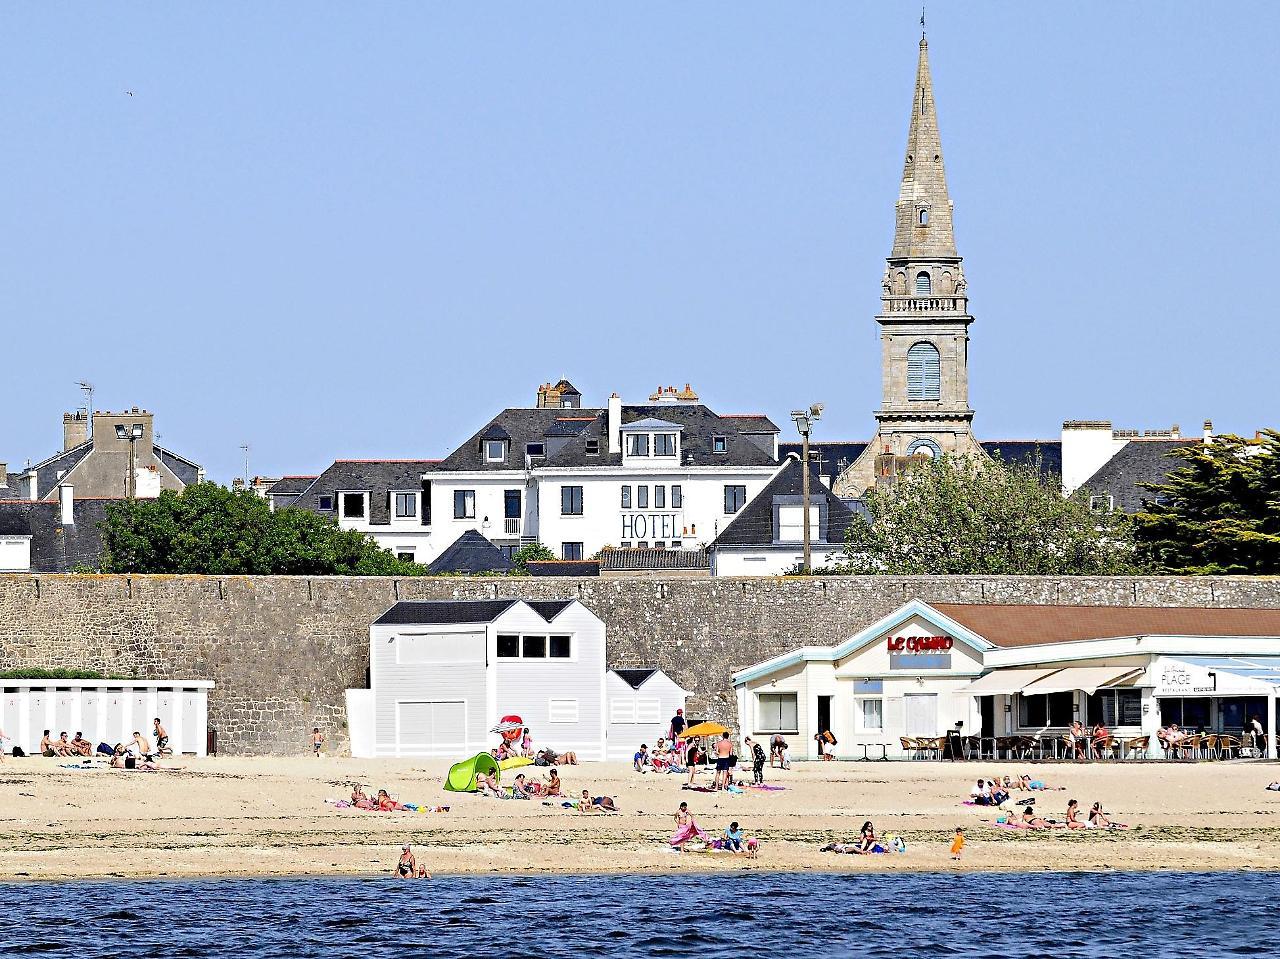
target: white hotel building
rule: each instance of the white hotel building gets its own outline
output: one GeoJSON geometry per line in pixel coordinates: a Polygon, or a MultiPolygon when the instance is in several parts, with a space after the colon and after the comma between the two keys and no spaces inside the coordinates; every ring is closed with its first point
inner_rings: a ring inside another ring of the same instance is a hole
{"type": "Polygon", "coordinates": [[[704,549],[765,486],[778,470],[778,428],[763,415],[720,415],[707,408],[690,389],[661,388],[644,405],[624,405],[616,393],[603,408],[582,408],[580,393],[565,380],[539,388],[536,407],[504,409],[443,460],[338,461],[317,478],[290,504],[334,516],[342,527],[361,530],[401,557],[427,565],[468,530],[476,530],[510,556],[522,545],[538,540],[563,559],[585,559],[605,547],[692,550],[704,549]]]}

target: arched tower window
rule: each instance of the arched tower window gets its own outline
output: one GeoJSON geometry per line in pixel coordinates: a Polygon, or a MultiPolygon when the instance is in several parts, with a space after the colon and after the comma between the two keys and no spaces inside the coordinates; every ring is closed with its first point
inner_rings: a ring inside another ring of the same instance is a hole
{"type": "Polygon", "coordinates": [[[915,292],[917,296],[930,296],[932,291],[931,282],[931,277],[929,273],[923,271],[917,274],[915,281],[915,292]]]}
{"type": "Polygon", "coordinates": [[[918,342],[909,349],[907,359],[907,392],[909,401],[936,401],[940,399],[940,355],[938,349],[930,342],[918,342]]]}
{"type": "Polygon", "coordinates": [[[941,448],[933,440],[925,438],[919,438],[912,442],[907,449],[907,456],[916,456],[927,457],[933,459],[939,459],[942,455],[941,448]]]}
{"type": "Polygon", "coordinates": [[[918,221],[919,225],[924,226],[928,225],[929,219],[929,211],[925,208],[920,208],[918,216],[918,221]]]}

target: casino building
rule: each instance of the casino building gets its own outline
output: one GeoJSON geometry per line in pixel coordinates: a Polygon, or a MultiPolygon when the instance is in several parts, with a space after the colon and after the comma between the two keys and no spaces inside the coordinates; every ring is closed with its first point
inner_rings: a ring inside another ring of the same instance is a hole
{"type": "MultiPolygon", "coordinates": [[[[1241,738],[1248,722],[1256,716],[1269,734],[1276,731],[1276,698],[1280,691],[1280,609],[1169,608],[969,604],[930,604],[915,599],[837,645],[804,647],[733,673],[741,731],[756,738],[782,734],[791,744],[793,756],[816,755],[814,735],[829,728],[838,740],[837,756],[900,756],[912,752],[901,739],[936,739],[953,730],[982,739],[1016,736],[1028,740],[1028,759],[1059,755],[1062,736],[1073,721],[1107,726],[1116,741],[1113,758],[1159,758],[1162,754],[1156,735],[1160,726],[1175,723],[1187,731],[1241,738]]],[[[1274,734],[1266,746],[1271,759],[1277,755],[1274,734]]]]}

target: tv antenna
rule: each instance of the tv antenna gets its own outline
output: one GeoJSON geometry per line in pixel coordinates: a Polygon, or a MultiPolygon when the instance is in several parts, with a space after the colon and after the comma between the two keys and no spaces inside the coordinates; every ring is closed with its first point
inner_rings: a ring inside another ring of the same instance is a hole
{"type": "Polygon", "coordinates": [[[94,385],[86,381],[78,381],[76,385],[86,395],[86,410],[88,419],[89,431],[91,437],[92,431],[93,411],[94,413],[93,401],[94,385]]]}

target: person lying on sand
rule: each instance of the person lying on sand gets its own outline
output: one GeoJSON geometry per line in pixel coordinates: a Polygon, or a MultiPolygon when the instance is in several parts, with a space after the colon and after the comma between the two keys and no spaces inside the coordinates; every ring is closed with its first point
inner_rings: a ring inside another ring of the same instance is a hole
{"type": "Polygon", "coordinates": [[[1049,829],[1062,828],[1061,824],[1052,823],[1041,817],[1037,816],[1033,808],[1028,806],[1024,808],[1022,815],[1021,825],[1026,828],[1031,829],[1049,829]]]}
{"type": "Polygon", "coordinates": [[[598,812],[618,812],[616,804],[612,797],[605,796],[597,797],[591,797],[588,790],[584,789],[576,806],[579,813],[598,812]]]}
{"type": "Polygon", "coordinates": [[[397,811],[404,808],[399,802],[393,799],[385,789],[380,789],[377,794],[376,807],[378,811],[397,811]]]}
{"type": "Polygon", "coordinates": [[[1276,791],[1280,792],[1280,782],[1272,782],[1265,787],[1266,790],[1271,791],[1276,791]]]}
{"type": "Polygon", "coordinates": [[[1038,780],[1033,780],[1029,774],[1023,774],[1020,778],[1020,788],[1027,790],[1039,791],[1058,790],[1065,790],[1065,786],[1049,786],[1044,781],[1038,780]]]}

